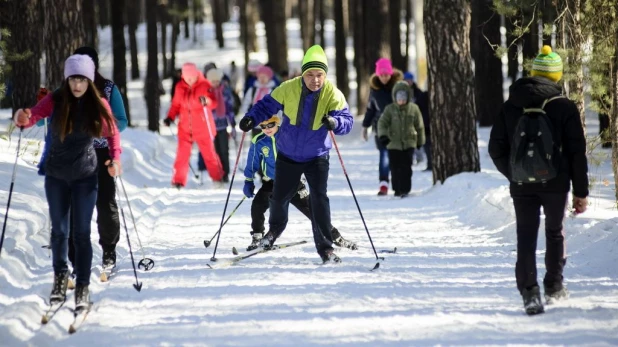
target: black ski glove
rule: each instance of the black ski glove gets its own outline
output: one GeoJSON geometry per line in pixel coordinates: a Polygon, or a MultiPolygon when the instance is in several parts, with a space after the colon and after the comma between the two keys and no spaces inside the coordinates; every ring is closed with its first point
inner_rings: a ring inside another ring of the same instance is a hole
{"type": "Polygon", "coordinates": [[[174,121],[170,118],[165,118],[163,121],[163,122],[167,127],[171,126],[171,125],[174,121]]]}
{"type": "Polygon", "coordinates": [[[380,136],[379,139],[380,143],[385,147],[390,143],[390,139],[386,136],[380,136]]]}
{"type": "Polygon", "coordinates": [[[322,119],[322,123],[323,123],[327,130],[333,130],[335,129],[337,124],[336,120],[332,117],[327,115],[324,115],[322,119]]]}
{"type": "Polygon", "coordinates": [[[246,116],[242,118],[239,123],[239,127],[243,132],[247,132],[253,129],[255,124],[252,118],[248,116],[246,116]]]}

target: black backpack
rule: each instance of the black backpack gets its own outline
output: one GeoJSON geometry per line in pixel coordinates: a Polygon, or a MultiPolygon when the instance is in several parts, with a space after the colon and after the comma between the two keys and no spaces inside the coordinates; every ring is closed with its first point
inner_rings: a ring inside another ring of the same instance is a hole
{"type": "Polygon", "coordinates": [[[554,141],[553,136],[554,126],[544,110],[546,104],[563,96],[560,95],[544,100],[540,108],[524,108],[523,115],[519,120],[516,126],[511,143],[510,167],[511,181],[521,184],[526,183],[543,183],[556,177],[560,166],[561,148],[557,147],[554,141]]]}

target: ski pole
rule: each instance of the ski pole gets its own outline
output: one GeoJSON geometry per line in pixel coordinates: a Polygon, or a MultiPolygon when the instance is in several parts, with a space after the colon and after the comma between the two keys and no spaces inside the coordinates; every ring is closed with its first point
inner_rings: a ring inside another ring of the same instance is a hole
{"type": "MultiPolygon", "coordinates": [[[[243,196],[243,197],[241,200],[227,218],[221,227],[222,227],[227,224],[227,223],[246,198],[246,196],[243,196]]],[[[214,238],[219,234],[220,230],[220,228],[211,238],[210,240],[204,240],[204,245],[207,249],[208,248],[214,238]]]]}
{"type": "Polygon", "coordinates": [[[221,219],[221,221],[213,254],[210,260],[215,261],[217,260],[215,256],[219,241],[222,227],[223,227],[225,215],[229,201],[230,196],[238,165],[241,153],[242,147],[246,134],[246,132],[243,132],[239,148],[238,147],[238,152],[232,176],[225,203],[221,219]]]}
{"type": "Polygon", "coordinates": [[[16,157],[13,169],[8,199],[3,228],[2,233],[0,239],[0,255],[2,250],[5,234],[8,218],[13,189],[14,189],[14,184],[16,179],[16,175],[17,165],[19,155],[20,147],[23,131],[23,125],[20,129],[19,135],[16,152],[16,157]]]}
{"type": "MultiPolygon", "coordinates": [[[[199,175],[197,174],[196,173],[193,167],[189,161],[189,167],[192,173],[196,179],[199,179],[199,175]]],[[[174,134],[170,127],[169,129],[171,134],[172,134],[175,140],[178,141],[176,134],[174,134]]]]}
{"type": "Polygon", "coordinates": [[[138,265],[138,269],[143,267],[146,272],[154,267],[154,261],[150,258],[146,258],[145,254],[137,228],[136,223],[134,216],[126,190],[121,176],[118,176],[125,198],[130,214],[134,228],[138,241],[139,246],[142,254],[142,258],[138,265]]]}
{"type": "MultiPolygon", "coordinates": [[[[119,206],[126,234],[128,246],[129,248],[134,274],[136,282],[133,286],[138,292],[140,292],[142,287],[142,283],[138,281],[138,277],[136,268],[133,254],[129,236],[128,229],[124,212],[124,209],[120,206],[119,206]]],[[[120,195],[119,190],[117,184],[116,187],[116,193],[120,199],[120,195]]],[[[117,178],[120,176],[118,175],[115,177],[117,178]]],[[[109,164],[112,165],[116,165],[114,164],[109,164]]]]}
{"type": "Polygon", "coordinates": [[[377,252],[375,248],[367,226],[365,221],[360,207],[351,184],[349,177],[345,168],[343,160],[336,142],[334,134],[332,130],[328,130],[330,135],[334,146],[338,155],[343,171],[352,194],[356,205],[360,215],[362,221],[370,242],[376,258],[378,261],[372,270],[378,269],[380,265],[379,260],[384,260],[384,257],[378,257],[377,252]]]}

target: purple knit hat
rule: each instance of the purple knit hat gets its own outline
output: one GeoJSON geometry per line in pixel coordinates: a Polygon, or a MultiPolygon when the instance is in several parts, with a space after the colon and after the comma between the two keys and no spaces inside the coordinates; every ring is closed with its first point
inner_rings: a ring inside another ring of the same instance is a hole
{"type": "Polygon", "coordinates": [[[69,56],[65,62],[64,69],[64,75],[65,79],[71,76],[76,75],[80,75],[94,81],[95,77],[95,64],[93,60],[88,55],[76,54],[69,56]]]}

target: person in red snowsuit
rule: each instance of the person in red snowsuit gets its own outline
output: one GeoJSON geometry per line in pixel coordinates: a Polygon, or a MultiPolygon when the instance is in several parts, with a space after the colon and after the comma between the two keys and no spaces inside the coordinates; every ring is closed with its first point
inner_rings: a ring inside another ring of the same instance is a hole
{"type": "Polygon", "coordinates": [[[216,129],[212,111],[217,105],[217,101],[211,91],[211,85],[193,63],[185,63],[182,67],[182,80],[176,85],[173,99],[167,117],[164,121],[165,126],[170,126],[179,116],[178,131],[178,145],[176,158],[174,164],[174,171],[172,179],[172,186],[179,188],[184,187],[187,181],[188,169],[193,142],[196,142],[206,165],[209,174],[213,181],[221,182],[223,175],[223,169],[219,158],[215,151],[213,140],[216,134],[216,129]]]}

